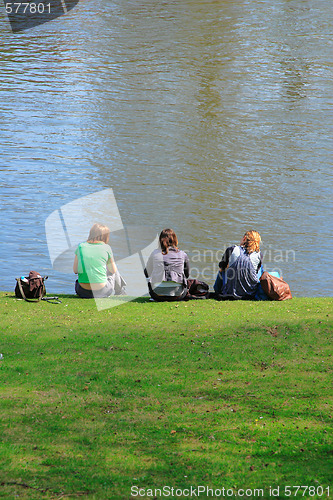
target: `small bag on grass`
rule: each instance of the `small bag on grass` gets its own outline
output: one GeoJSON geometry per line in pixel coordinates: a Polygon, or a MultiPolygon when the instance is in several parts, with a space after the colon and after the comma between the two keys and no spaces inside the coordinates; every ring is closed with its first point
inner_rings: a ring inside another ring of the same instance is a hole
{"type": "Polygon", "coordinates": [[[17,298],[21,298],[27,301],[40,301],[46,294],[46,290],[44,282],[47,278],[47,276],[42,277],[38,272],[34,271],[30,271],[28,277],[24,277],[16,278],[17,283],[15,289],[15,295],[17,298]]]}
{"type": "Polygon", "coordinates": [[[271,300],[281,301],[285,300],[293,298],[292,297],[291,291],[289,286],[282,278],[274,276],[265,271],[260,278],[260,284],[267,297],[271,300]]]}
{"type": "Polygon", "coordinates": [[[44,281],[49,278],[46,276],[42,277],[38,272],[34,271],[30,271],[28,277],[24,277],[16,278],[17,284],[16,282],[15,293],[16,298],[24,299],[25,301],[32,302],[38,302],[42,300],[47,301],[54,303],[62,303],[57,297],[46,297],[46,289],[44,281]]]}
{"type": "Polygon", "coordinates": [[[185,300],[202,299],[208,299],[209,297],[209,285],[206,283],[202,281],[195,279],[188,279],[187,281],[188,291],[186,297],[185,295],[185,300]]]}

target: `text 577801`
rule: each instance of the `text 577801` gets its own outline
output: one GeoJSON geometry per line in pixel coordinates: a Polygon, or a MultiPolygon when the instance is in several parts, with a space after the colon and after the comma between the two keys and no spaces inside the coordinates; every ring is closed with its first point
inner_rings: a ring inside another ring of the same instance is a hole
{"type": "Polygon", "coordinates": [[[27,14],[25,15],[34,14],[44,14],[51,13],[51,3],[44,4],[43,2],[36,3],[24,2],[6,2],[5,6],[7,14],[27,14]]]}

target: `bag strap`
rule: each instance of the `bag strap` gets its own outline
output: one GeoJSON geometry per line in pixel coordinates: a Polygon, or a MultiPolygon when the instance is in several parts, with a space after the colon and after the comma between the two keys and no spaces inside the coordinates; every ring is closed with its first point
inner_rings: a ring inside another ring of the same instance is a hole
{"type": "Polygon", "coordinates": [[[16,279],[19,287],[19,289],[23,299],[26,300],[27,300],[25,295],[23,289],[21,282],[21,278],[18,278],[16,279]]]}
{"type": "Polygon", "coordinates": [[[23,299],[28,302],[38,302],[42,299],[42,295],[40,295],[40,297],[36,299],[28,299],[25,295],[21,282],[21,278],[16,278],[16,279],[18,283],[19,289],[21,293],[23,299]]]}
{"type": "Polygon", "coordinates": [[[46,301],[50,303],[57,304],[62,303],[62,301],[57,297],[59,296],[55,296],[47,297],[45,296],[41,298],[42,301],[46,301]]]}
{"type": "Polygon", "coordinates": [[[81,244],[79,244],[78,248],[81,262],[82,268],[84,274],[88,274],[86,272],[86,270],[83,257],[82,251],[81,244]]]}
{"type": "MultiPolygon", "coordinates": [[[[42,300],[45,301],[56,304],[63,302],[56,296],[48,297],[40,295],[41,296],[37,299],[28,299],[25,295],[21,282],[21,278],[16,278],[17,284],[18,282],[19,289],[24,300],[28,302],[38,302],[42,300]]],[[[44,285],[44,280],[48,278],[48,276],[46,276],[42,278],[44,285]]]]}

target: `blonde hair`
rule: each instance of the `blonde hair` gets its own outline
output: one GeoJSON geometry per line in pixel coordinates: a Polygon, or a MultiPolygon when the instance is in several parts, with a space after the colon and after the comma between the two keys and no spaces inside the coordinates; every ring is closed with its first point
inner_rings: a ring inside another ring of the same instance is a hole
{"type": "Polygon", "coordinates": [[[96,223],[91,227],[88,238],[87,242],[94,241],[101,241],[105,243],[108,243],[110,234],[110,230],[107,226],[96,223]]]}
{"type": "Polygon", "coordinates": [[[243,245],[246,250],[248,254],[250,254],[254,252],[259,252],[261,239],[260,234],[256,231],[252,230],[245,232],[244,237],[245,241],[244,241],[243,245]]]}

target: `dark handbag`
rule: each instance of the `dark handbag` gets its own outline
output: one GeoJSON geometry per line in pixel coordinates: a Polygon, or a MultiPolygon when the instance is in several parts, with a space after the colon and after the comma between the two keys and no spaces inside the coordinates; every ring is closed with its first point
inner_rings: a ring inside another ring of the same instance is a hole
{"type": "Polygon", "coordinates": [[[16,279],[17,283],[15,289],[15,295],[17,298],[21,298],[27,301],[40,301],[46,294],[46,290],[44,282],[47,278],[47,276],[42,277],[39,273],[34,271],[30,271],[28,277],[21,277],[16,279]]]}
{"type": "Polygon", "coordinates": [[[200,299],[208,299],[210,294],[209,293],[209,285],[206,283],[202,281],[195,279],[188,279],[187,282],[188,291],[186,297],[185,295],[185,300],[200,299]]]}
{"type": "Polygon", "coordinates": [[[16,278],[15,294],[16,298],[23,299],[28,302],[39,302],[42,300],[49,301],[53,303],[62,303],[57,297],[45,297],[46,293],[46,289],[44,281],[49,278],[46,276],[42,277],[39,273],[34,271],[30,271],[28,277],[24,277],[16,278]]]}
{"type": "Polygon", "coordinates": [[[276,277],[272,275],[265,271],[260,278],[260,283],[263,290],[267,296],[270,300],[281,301],[291,299],[292,297],[291,291],[289,285],[281,278],[276,277]]]}

